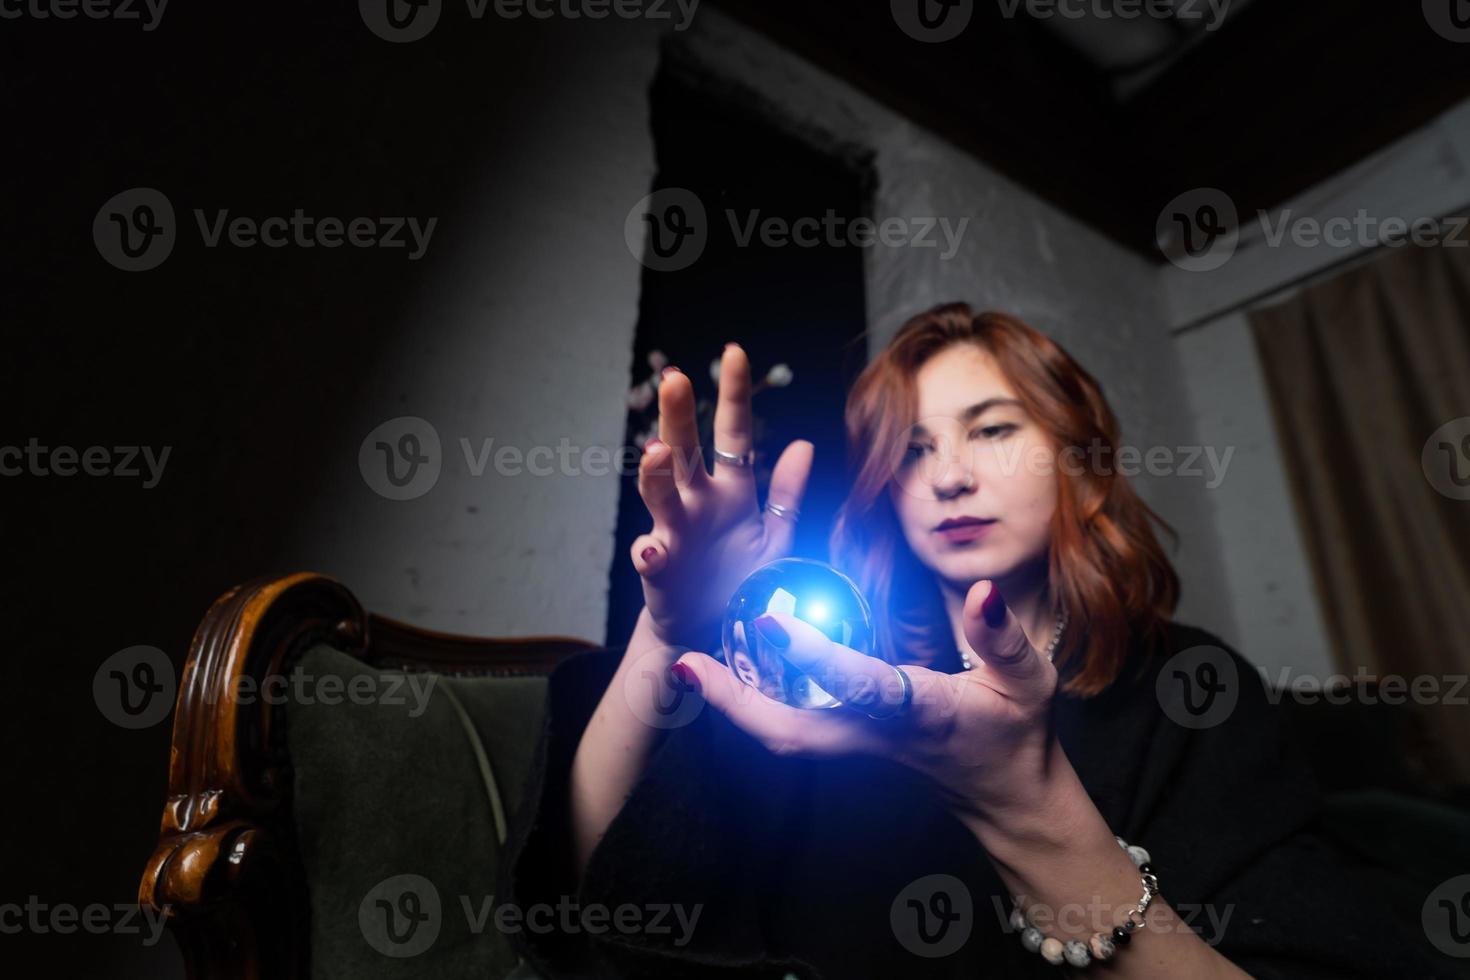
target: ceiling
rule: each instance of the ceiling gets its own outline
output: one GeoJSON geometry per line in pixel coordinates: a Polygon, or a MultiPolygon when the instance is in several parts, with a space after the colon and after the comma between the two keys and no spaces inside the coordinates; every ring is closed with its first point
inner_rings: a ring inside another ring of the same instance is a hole
{"type": "Polygon", "coordinates": [[[1134,252],[1164,261],[1155,241],[1155,223],[1164,205],[1183,191],[1212,186],[1228,192],[1242,215],[1276,206],[1426,122],[1470,94],[1470,45],[1453,43],[1430,28],[1420,3],[1398,0],[1173,0],[1173,16],[1124,18],[1107,12],[1116,0],[1060,0],[1085,16],[1031,16],[1027,0],[946,0],[973,10],[960,35],[941,43],[921,43],[900,29],[893,10],[907,0],[711,0],[718,6],[953,142],[1134,252]]]}

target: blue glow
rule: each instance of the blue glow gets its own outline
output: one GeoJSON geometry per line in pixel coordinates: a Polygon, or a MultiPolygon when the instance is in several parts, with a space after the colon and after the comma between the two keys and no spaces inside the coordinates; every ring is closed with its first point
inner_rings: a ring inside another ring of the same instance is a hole
{"type": "Polygon", "coordinates": [[[811,625],[831,640],[862,654],[872,655],[872,617],[866,601],[853,581],[828,564],[806,559],[788,558],[775,560],[753,571],[737,588],[727,604],[722,631],[722,646],[726,664],[740,681],[753,687],[769,699],[803,709],[826,709],[841,706],[840,696],[826,689],[770,645],[752,641],[757,632],[753,621],[764,614],[793,616],[811,625]]]}

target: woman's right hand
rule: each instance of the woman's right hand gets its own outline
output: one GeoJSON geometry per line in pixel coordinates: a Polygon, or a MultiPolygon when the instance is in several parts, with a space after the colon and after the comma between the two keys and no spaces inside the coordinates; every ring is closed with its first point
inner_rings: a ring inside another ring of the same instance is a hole
{"type": "MultiPolygon", "coordinates": [[[[633,542],[632,560],[642,579],[646,606],[656,633],[665,644],[697,646],[706,642],[736,587],[754,569],[789,552],[794,535],[796,514],[812,467],[813,445],[801,439],[790,443],[774,466],[768,500],[788,510],[787,518],[762,510],[757,500],[753,469],[715,461],[712,475],[706,468],[699,441],[693,385],[677,368],[665,368],[659,387],[659,437],[646,445],[638,475],[639,491],[654,521],[653,529],[633,542]]],[[[740,456],[752,450],[751,372],[745,351],[732,342],[722,353],[714,428],[715,449],[740,456]]]]}

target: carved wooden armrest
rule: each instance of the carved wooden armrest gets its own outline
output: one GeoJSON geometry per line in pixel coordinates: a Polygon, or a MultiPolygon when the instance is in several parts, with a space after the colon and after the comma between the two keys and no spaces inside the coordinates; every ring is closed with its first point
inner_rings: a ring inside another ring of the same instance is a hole
{"type": "Polygon", "coordinates": [[[261,580],[231,589],[212,605],[193,638],[177,697],[167,793],[158,843],[142,877],[139,901],[165,914],[191,977],[288,979],[307,976],[309,917],[304,872],[296,845],[290,806],[292,774],[284,737],[284,706],[275,699],[234,697],[240,690],[261,690],[266,677],[285,675],[303,652],[323,642],[375,666],[450,673],[543,674],[565,657],[593,645],[573,638],[477,639],[427,631],[365,613],[351,592],[333,579],[308,572],[261,580]]]}

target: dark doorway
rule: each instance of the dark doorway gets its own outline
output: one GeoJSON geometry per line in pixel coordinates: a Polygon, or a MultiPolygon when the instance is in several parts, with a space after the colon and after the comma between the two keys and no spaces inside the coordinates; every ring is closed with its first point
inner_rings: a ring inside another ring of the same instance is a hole
{"type": "MultiPolygon", "coordinates": [[[[762,388],[754,397],[757,475],[762,501],[772,464],[791,439],[806,438],[816,446],[814,469],[803,506],[794,554],[826,560],[831,523],[844,494],[845,454],[842,412],[846,390],[866,360],[863,249],[836,241],[838,235],[811,232],[812,220],[834,228],[868,215],[873,170],[863,156],[836,146],[820,149],[784,130],[771,107],[704,83],[694,71],[666,62],[651,89],[653,131],[658,169],[653,191],[681,189],[692,193],[702,207],[708,235],[701,253],[682,268],[657,271],[650,255],[643,274],[630,389],[646,381],[653,371],[650,354],[658,351],[692,378],[699,402],[712,404],[717,390],[709,369],[727,341],[738,341],[748,353],[757,386],[771,368],[783,364],[790,369],[791,383],[762,388]],[[764,241],[758,227],[770,218],[787,227],[806,218],[803,243],[764,241]]],[[[607,643],[625,643],[642,604],[641,585],[628,556],[633,540],[652,525],[636,487],[636,473],[623,476],[610,582],[607,643]]],[[[649,428],[653,412],[630,407],[625,438],[633,446],[649,428]]],[[[709,410],[700,416],[708,446],[709,410]]]]}

